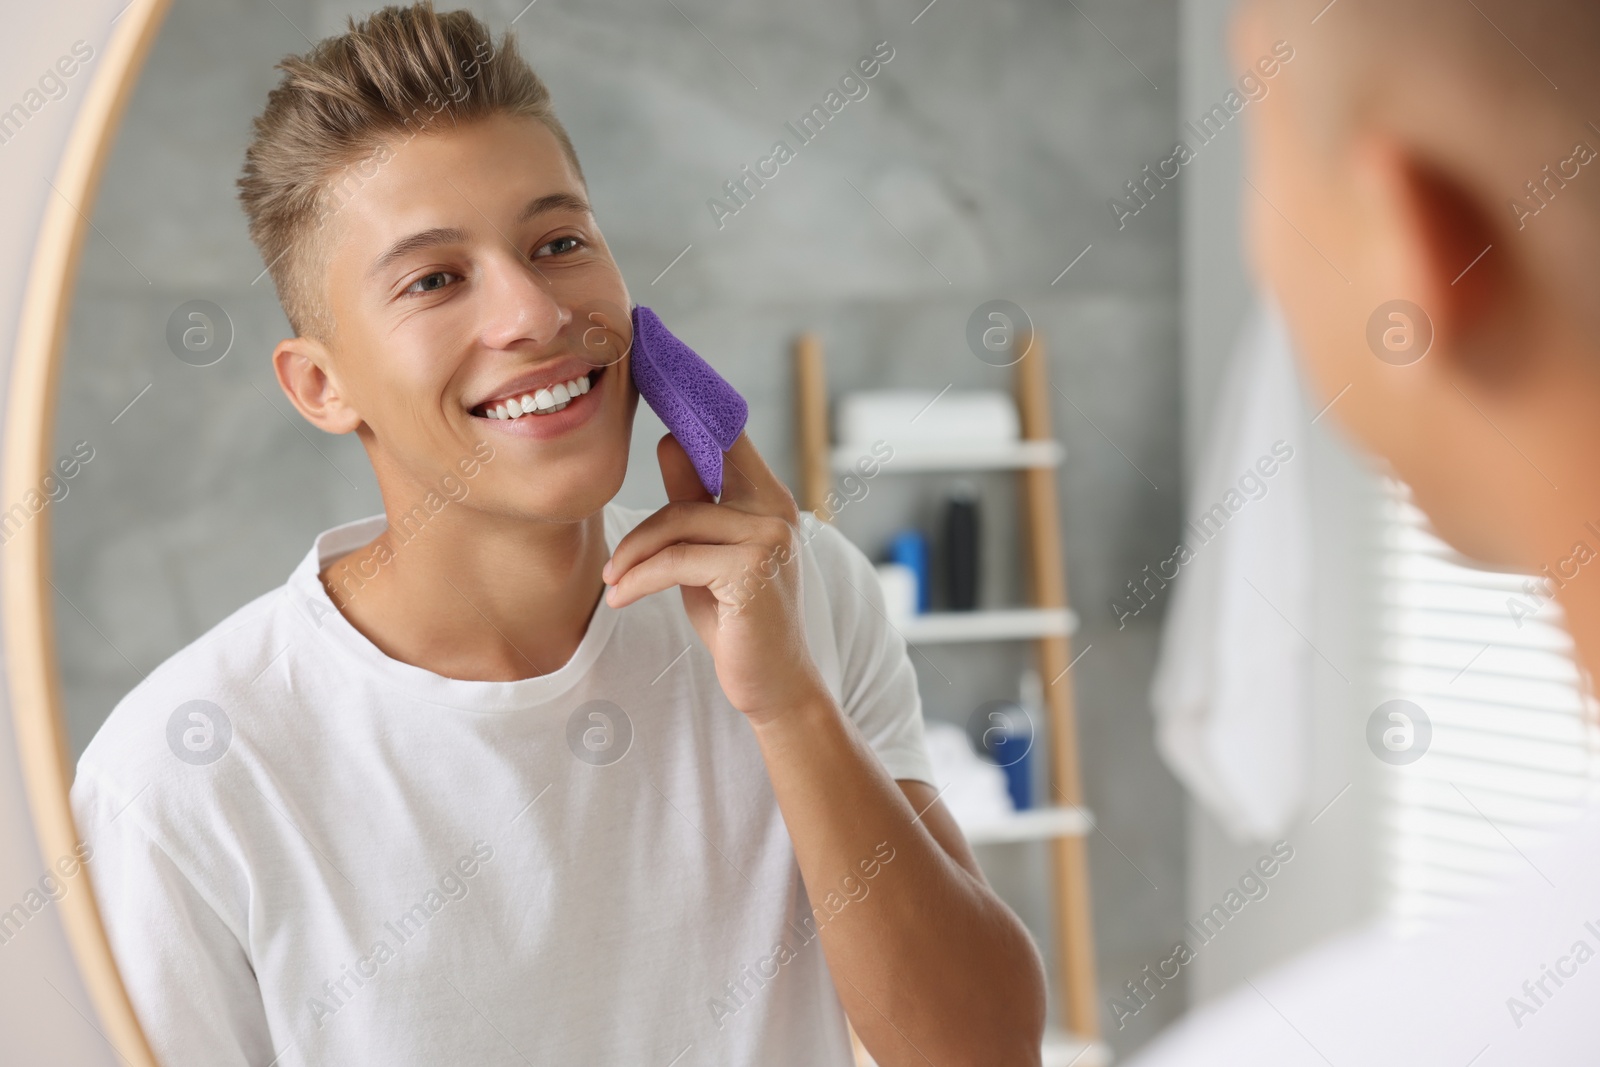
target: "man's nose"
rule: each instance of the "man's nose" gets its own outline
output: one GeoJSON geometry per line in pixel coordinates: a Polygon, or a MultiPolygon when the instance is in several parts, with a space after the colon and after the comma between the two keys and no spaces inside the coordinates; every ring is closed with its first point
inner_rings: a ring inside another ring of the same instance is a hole
{"type": "Polygon", "coordinates": [[[483,342],[490,347],[506,348],[525,340],[547,346],[571,319],[571,311],[554,298],[551,284],[535,262],[508,250],[505,255],[496,257],[484,270],[482,289],[484,306],[483,342]]]}

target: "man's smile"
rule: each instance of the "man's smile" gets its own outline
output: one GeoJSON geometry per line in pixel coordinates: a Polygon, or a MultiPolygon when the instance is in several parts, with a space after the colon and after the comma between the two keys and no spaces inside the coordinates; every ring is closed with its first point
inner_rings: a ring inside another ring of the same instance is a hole
{"type": "Polygon", "coordinates": [[[491,397],[469,408],[475,417],[497,420],[514,420],[525,414],[548,415],[563,410],[590,392],[606,369],[601,367],[563,379],[559,368],[525,375],[508,384],[491,397]]]}

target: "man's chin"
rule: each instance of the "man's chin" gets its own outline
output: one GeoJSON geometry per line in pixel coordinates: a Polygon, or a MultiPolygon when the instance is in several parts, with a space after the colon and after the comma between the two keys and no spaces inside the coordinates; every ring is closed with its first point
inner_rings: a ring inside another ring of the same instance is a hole
{"type": "Polygon", "coordinates": [[[601,512],[620,490],[626,466],[616,471],[591,471],[569,474],[558,480],[550,476],[555,472],[530,473],[522,486],[513,484],[513,479],[505,477],[507,471],[496,472],[502,476],[493,486],[481,486],[475,503],[478,509],[502,519],[519,520],[532,524],[569,524],[582,522],[601,512]]]}
{"type": "Polygon", "coordinates": [[[484,475],[476,489],[478,506],[491,514],[538,524],[576,524],[599,514],[622,490],[630,459],[631,430],[639,396],[629,383],[629,393],[622,398],[622,426],[610,421],[617,416],[611,410],[600,412],[571,437],[549,441],[493,440],[487,443],[495,449],[495,460],[484,465],[484,475]]]}

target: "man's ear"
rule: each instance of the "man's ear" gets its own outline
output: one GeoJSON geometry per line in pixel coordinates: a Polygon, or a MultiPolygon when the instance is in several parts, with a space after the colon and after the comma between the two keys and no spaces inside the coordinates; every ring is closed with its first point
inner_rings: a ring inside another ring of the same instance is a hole
{"type": "Polygon", "coordinates": [[[312,338],[296,337],[280,341],[273,352],[273,362],[276,376],[281,388],[301,414],[316,427],[331,434],[348,434],[362,424],[362,418],[346,400],[337,380],[330,372],[331,363],[326,346],[312,338]]]}
{"type": "Polygon", "coordinates": [[[1515,260],[1494,208],[1443,166],[1423,158],[1414,148],[1389,137],[1370,137],[1356,148],[1356,165],[1370,222],[1375,228],[1373,275],[1391,290],[1380,297],[1415,301],[1432,321],[1433,341],[1429,356],[1445,373],[1460,374],[1486,384],[1505,381],[1529,369],[1527,337],[1517,337],[1516,323],[1523,304],[1517,290],[1515,260]]]}

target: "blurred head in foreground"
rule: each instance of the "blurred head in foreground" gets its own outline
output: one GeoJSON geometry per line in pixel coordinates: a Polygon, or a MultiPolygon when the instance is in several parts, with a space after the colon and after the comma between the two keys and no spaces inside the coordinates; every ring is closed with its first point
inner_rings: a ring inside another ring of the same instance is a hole
{"type": "Polygon", "coordinates": [[[1568,618],[1591,664],[1600,659],[1600,400],[1600,63],[1600,4],[1580,0],[1244,0],[1235,15],[1234,67],[1244,70],[1284,39],[1296,58],[1272,94],[1252,108],[1245,207],[1255,271],[1283,305],[1316,397],[1363,446],[1387,460],[1445,539],[1470,557],[1499,566],[1562,574],[1568,618]]]}

